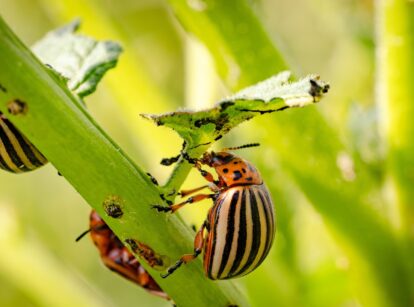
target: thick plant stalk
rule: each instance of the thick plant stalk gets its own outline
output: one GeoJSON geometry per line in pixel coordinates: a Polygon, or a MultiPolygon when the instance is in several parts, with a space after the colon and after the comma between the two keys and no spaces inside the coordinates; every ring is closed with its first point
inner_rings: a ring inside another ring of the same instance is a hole
{"type": "MultiPolygon", "coordinates": [[[[414,190],[413,186],[414,178],[414,123],[413,119],[414,111],[414,2],[402,0],[381,0],[377,2],[377,16],[376,25],[378,46],[377,51],[377,101],[381,109],[380,128],[386,144],[386,169],[387,179],[391,186],[392,196],[388,199],[390,207],[397,217],[395,223],[397,231],[405,243],[405,250],[411,276],[414,277],[414,190]]],[[[411,298],[414,303],[414,278],[411,278],[412,294],[411,298]]]]}
{"type": "MultiPolygon", "coordinates": [[[[4,114],[8,114],[6,105],[17,98],[26,104],[28,109],[26,114],[9,115],[10,119],[33,143],[101,216],[122,241],[130,239],[147,244],[157,253],[168,256],[175,260],[179,255],[192,250],[193,233],[175,216],[167,217],[152,210],[151,205],[161,202],[158,190],[144,172],[138,168],[100,128],[62,83],[61,79],[41,64],[9,29],[2,19],[0,19],[0,109],[4,114]],[[124,214],[118,218],[112,218],[106,214],[104,207],[109,203],[119,206],[124,214]]],[[[169,279],[160,278],[159,273],[150,268],[142,258],[141,262],[160,285],[174,300],[180,306],[226,306],[232,304],[246,307],[247,303],[231,282],[222,283],[212,282],[206,278],[202,272],[200,259],[189,265],[169,279]]]]}
{"type": "Polygon", "coordinates": [[[394,1],[382,0],[377,2],[377,11],[378,15],[377,26],[378,49],[377,54],[378,80],[377,94],[378,103],[382,109],[381,128],[386,140],[387,150],[387,168],[389,177],[394,189],[394,196],[393,203],[399,207],[400,225],[403,232],[414,241],[414,191],[413,187],[414,161],[414,123],[413,119],[414,107],[414,3],[410,1],[398,0],[394,1]]]}

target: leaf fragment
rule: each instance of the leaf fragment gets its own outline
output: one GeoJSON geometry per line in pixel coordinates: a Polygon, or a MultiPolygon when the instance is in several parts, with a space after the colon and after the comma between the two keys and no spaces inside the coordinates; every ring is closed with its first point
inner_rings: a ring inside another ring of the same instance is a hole
{"type": "Polygon", "coordinates": [[[110,41],[98,41],[89,37],[77,34],[80,24],[80,20],[75,20],[69,24],[48,33],[40,40],[32,46],[32,50],[38,57],[43,62],[60,75],[66,82],[69,89],[82,98],[94,92],[98,83],[107,71],[115,66],[122,49],[118,43],[110,41]]]}
{"type": "Polygon", "coordinates": [[[158,125],[164,125],[173,129],[191,146],[196,146],[202,143],[211,142],[220,138],[242,122],[249,120],[255,116],[284,110],[289,108],[298,107],[302,107],[316,103],[328,92],[329,86],[326,82],[322,81],[315,75],[311,75],[294,82],[290,82],[290,72],[284,71],[268,79],[246,88],[231,96],[217,103],[213,108],[199,111],[189,111],[185,110],[157,115],[151,114],[140,114],[145,118],[152,120],[158,125]]]}

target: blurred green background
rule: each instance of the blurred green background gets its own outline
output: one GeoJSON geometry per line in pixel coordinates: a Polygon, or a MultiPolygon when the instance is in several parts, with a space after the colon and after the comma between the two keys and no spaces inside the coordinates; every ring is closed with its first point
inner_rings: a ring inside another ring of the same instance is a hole
{"type": "MultiPolygon", "coordinates": [[[[403,269],[407,265],[387,248],[398,245],[398,212],[390,200],[384,165],[385,149],[379,133],[381,129],[374,94],[375,75],[374,10],[372,1],[330,0],[294,1],[248,0],[249,7],[258,17],[268,36],[277,47],[296,76],[318,73],[333,86],[330,93],[314,108],[288,111],[296,114],[284,118],[284,112],[267,116],[244,124],[230,133],[217,148],[261,141],[262,147],[240,153],[258,166],[273,195],[277,213],[278,231],[276,242],[266,262],[252,274],[238,280],[253,306],[404,306],[385,293],[401,288],[412,290],[403,279],[389,279],[389,275],[376,271],[388,261],[400,262],[403,269]],[[362,225],[364,220],[347,220],[346,210],[358,212],[360,203],[367,206],[367,216],[397,237],[381,251],[381,233],[370,233],[369,225],[362,225]],[[359,230],[367,232],[374,243],[361,252],[358,248],[365,244],[357,239],[359,230]],[[268,122],[283,120],[284,129],[274,130],[268,122]],[[307,144],[296,148],[291,146],[289,138],[296,137],[296,143],[307,144]],[[347,190],[345,197],[339,196],[336,204],[335,191],[347,190]],[[380,262],[372,264],[372,257],[379,251],[380,262]],[[303,158],[303,165],[289,165],[291,154],[293,163],[303,158]],[[316,184],[309,174],[313,172],[322,180],[316,184]],[[308,120],[313,117],[319,111],[318,120],[308,120]],[[306,120],[300,124],[302,114],[306,115],[306,120]]],[[[139,117],[139,113],[161,113],[183,108],[206,108],[246,83],[236,81],[241,73],[236,65],[223,79],[220,65],[195,35],[188,33],[188,18],[184,27],[177,18],[181,13],[173,10],[167,1],[155,0],[98,1],[0,0],[0,14],[23,41],[29,46],[49,31],[77,17],[83,20],[81,32],[94,37],[119,41],[124,49],[117,67],[105,76],[96,93],[86,99],[88,109],[113,139],[141,166],[164,183],[171,169],[158,165],[161,158],[175,155],[181,147],[181,140],[167,128],[159,128],[139,117]]],[[[38,170],[21,176],[0,171],[0,306],[167,306],[171,304],[149,294],[103,267],[95,248],[88,237],[75,244],[75,238],[88,227],[89,206],[50,164],[38,170]]],[[[209,206],[209,202],[197,206],[189,207],[181,212],[189,224],[201,225],[209,206]]],[[[192,172],[183,188],[193,187],[202,183],[197,172],[192,172]]],[[[193,10],[203,12],[207,4],[201,0],[187,0],[193,10]]],[[[249,44],[254,63],[256,38],[247,36],[239,38],[249,44]]],[[[240,19],[240,28],[250,26],[240,19]]],[[[405,261],[413,261],[409,254],[405,261]]]]}

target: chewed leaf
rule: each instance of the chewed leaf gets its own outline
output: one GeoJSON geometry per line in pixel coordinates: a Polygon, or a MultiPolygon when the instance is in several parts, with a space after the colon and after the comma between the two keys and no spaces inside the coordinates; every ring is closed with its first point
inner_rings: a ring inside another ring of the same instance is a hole
{"type": "Polygon", "coordinates": [[[59,29],[50,32],[33,46],[32,50],[39,58],[42,62],[46,64],[66,79],[69,89],[81,97],[87,96],[95,91],[97,85],[107,70],[115,66],[122,49],[119,44],[111,41],[98,41],[92,38],[81,35],[75,33],[79,27],[80,22],[76,19],[75,21],[59,29]]]}
{"type": "Polygon", "coordinates": [[[320,80],[318,76],[312,75],[295,82],[289,82],[290,72],[283,72],[257,84],[244,89],[220,102],[214,107],[210,109],[195,112],[187,111],[180,111],[158,115],[153,115],[143,114],[142,116],[152,120],[158,125],[164,125],[173,129],[190,145],[195,146],[205,142],[210,142],[219,139],[237,125],[258,115],[279,111],[294,107],[303,107],[318,102],[329,89],[329,85],[320,80]]]}

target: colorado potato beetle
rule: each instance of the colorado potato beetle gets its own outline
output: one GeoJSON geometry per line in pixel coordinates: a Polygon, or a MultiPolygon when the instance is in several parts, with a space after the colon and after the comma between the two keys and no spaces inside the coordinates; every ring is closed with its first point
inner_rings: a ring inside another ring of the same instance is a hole
{"type": "Polygon", "coordinates": [[[208,187],[214,193],[210,194],[197,194],[180,203],[166,207],[158,205],[152,206],[160,212],[174,212],[186,204],[192,203],[209,198],[215,202],[208,212],[207,218],[197,233],[194,242],[194,254],[184,254],[174,265],[169,268],[163,277],[167,277],[183,264],[195,259],[204,249],[204,270],[207,277],[214,280],[219,279],[228,279],[242,276],[248,274],[261,264],[269,252],[275,235],[275,221],[273,205],[270,194],[257,169],[249,162],[227,151],[248,147],[257,146],[259,144],[250,144],[226,149],[220,152],[207,152],[199,159],[192,159],[188,157],[184,157],[197,168],[209,184],[192,190],[180,192],[180,196],[187,196],[208,187]],[[201,165],[206,165],[214,169],[218,176],[216,181],[212,174],[202,169],[201,165]],[[207,234],[203,235],[206,229],[207,234]]]}
{"type": "Polygon", "coordinates": [[[152,294],[168,300],[170,300],[169,296],[165,293],[139,262],[134,256],[123,244],[94,209],[90,215],[90,228],[79,236],[75,241],[78,241],[85,235],[90,232],[92,240],[95,245],[98,249],[102,260],[106,267],[142,287],[147,291],[152,294]]]}
{"type": "Polygon", "coordinates": [[[47,163],[47,159],[39,152],[37,148],[33,146],[31,142],[0,112],[0,168],[13,173],[20,173],[33,170],[47,163]]]}

